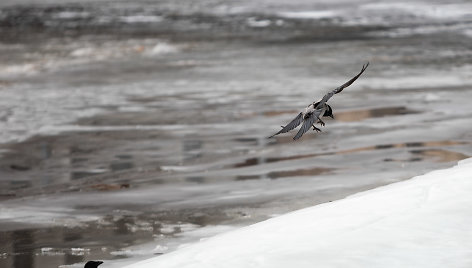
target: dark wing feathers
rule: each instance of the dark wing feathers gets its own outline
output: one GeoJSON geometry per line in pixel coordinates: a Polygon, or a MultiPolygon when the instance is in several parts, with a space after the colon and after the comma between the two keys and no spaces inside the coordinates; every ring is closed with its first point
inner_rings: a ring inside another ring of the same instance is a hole
{"type": "Polygon", "coordinates": [[[367,68],[369,66],[369,62],[367,62],[364,66],[363,64],[361,71],[354,77],[347,82],[342,85],[334,90],[336,94],[340,92],[345,88],[349,86],[360,77],[367,68]]]}
{"type": "Polygon", "coordinates": [[[315,105],[317,106],[326,102],[335,94],[339,93],[345,88],[349,86],[360,77],[369,65],[369,62],[367,62],[364,66],[363,64],[362,70],[354,77],[342,85],[328,93],[323,97],[321,101],[320,101],[315,105]]]}
{"type": "Polygon", "coordinates": [[[311,128],[317,117],[312,112],[307,119],[306,117],[302,126],[299,130],[295,137],[294,136],[293,140],[297,140],[298,139],[311,128]]]}
{"type": "Polygon", "coordinates": [[[271,138],[279,134],[288,132],[292,130],[298,126],[303,122],[303,114],[300,112],[292,121],[280,130],[280,131],[273,135],[267,138],[271,138]]]}

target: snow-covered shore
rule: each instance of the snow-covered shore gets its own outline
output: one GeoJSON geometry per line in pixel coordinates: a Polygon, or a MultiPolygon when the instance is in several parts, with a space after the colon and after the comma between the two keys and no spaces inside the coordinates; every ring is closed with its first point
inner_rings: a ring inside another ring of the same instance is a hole
{"type": "Polygon", "coordinates": [[[357,194],[341,200],[300,210],[253,225],[213,237],[170,253],[133,264],[126,268],[177,267],[232,267],[236,268],[247,267],[402,267],[472,267],[472,214],[469,210],[472,206],[472,157],[449,169],[439,170],[405,181],[357,194]]]}

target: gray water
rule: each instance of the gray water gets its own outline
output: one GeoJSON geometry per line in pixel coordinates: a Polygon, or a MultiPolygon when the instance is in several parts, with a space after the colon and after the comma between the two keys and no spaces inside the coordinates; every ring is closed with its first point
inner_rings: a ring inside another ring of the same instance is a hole
{"type": "Polygon", "coordinates": [[[0,236],[0,267],[82,267],[85,261],[93,259],[107,260],[101,267],[120,267],[127,263],[165,253],[208,236],[250,224],[297,209],[336,200],[351,194],[407,179],[432,170],[453,166],[457,161],[471,156],[472,86],[472,4],[466,1],[438,1],[399,3],[388,1],[205,1],[31,1],[25,0],[0,2],[0,236]],[[358,81],[330,100],[336,119],[327,121],[322,133],[309,132],[296,142],[291,139],[296,132],[267,139],[308,104],[353,77],[368,60],[371,65],[358,81]]]}

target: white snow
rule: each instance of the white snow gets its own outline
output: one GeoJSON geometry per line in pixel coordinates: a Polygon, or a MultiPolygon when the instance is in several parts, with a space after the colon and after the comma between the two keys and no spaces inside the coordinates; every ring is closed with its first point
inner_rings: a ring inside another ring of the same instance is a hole
{"type": "Polygon", "coordinates": [[[167,254],[126,266],[130,268],[173,267],[226,267],[230,268],[251,267],[379,267],[472,267],[472,214],[469,210],[472,206],[472,158],[460,162],[456,167],[436,171],[404,181],[354,195],[341,200],[300,210],[250,226],[216,236],[167,254]]]}

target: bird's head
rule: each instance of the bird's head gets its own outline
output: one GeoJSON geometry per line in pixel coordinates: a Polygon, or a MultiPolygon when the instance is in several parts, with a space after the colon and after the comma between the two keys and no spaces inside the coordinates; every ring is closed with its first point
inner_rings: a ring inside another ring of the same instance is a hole
{"type": "Polygon", "coordinates": [[[326,104],[327,107],[325,112],[323,116],[326,117],[330,117],[334,119],[334,117],[332,109],[330,105],[326,104]]]}
{"type": "Polygon", "coordinates": [[[84,268],[96,268],[104,262],[100,261],[89,261],[85,264],[84,268]]]}

